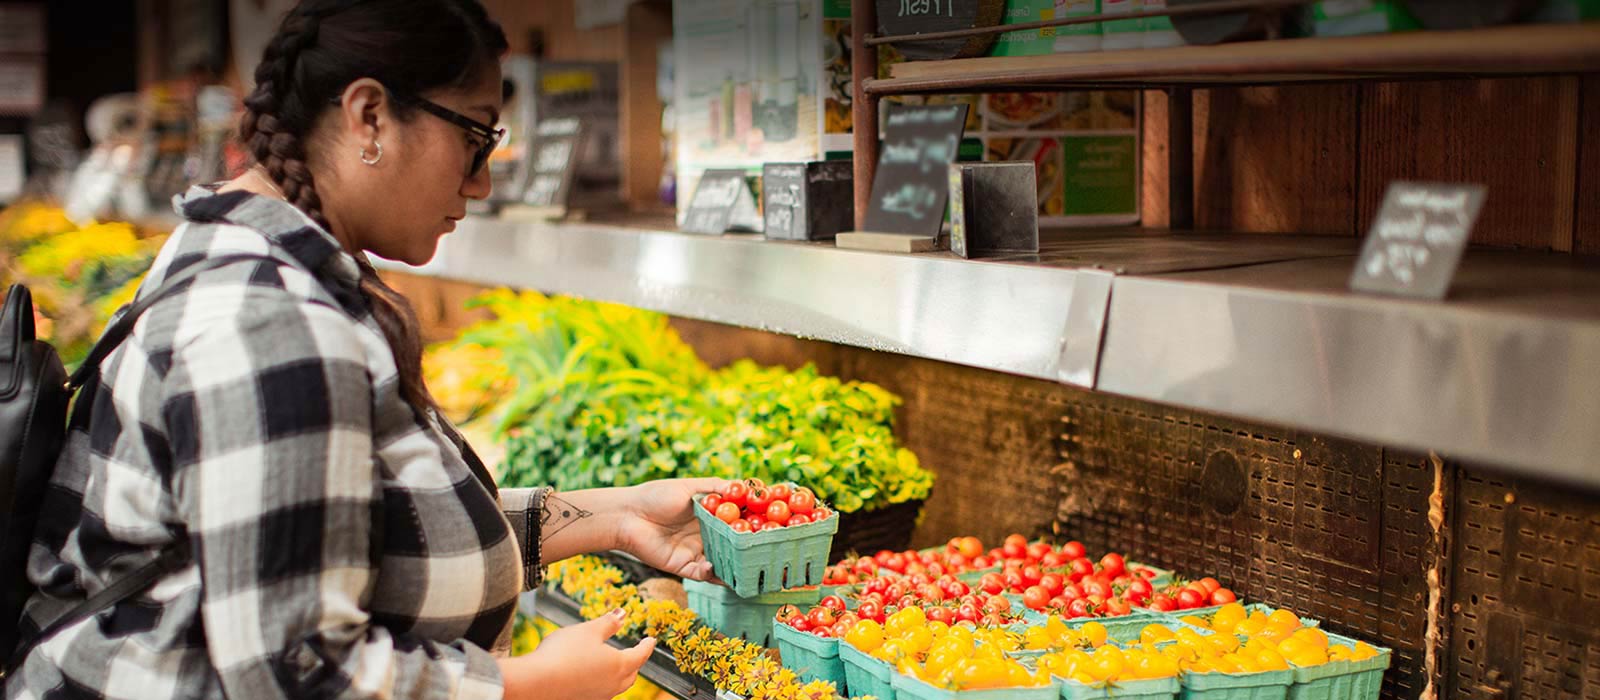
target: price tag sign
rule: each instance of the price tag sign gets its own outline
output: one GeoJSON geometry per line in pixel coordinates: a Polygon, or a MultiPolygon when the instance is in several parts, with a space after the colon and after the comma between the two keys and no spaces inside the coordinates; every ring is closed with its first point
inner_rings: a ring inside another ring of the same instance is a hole
{"type": "Polygon", "coordinates": [[[890,105],[887,110],[885,131],[864,226],[865,231],[937,237],[945,216],[948,196],[948,167],[956,158],[966,119],[968,104],[947,105],[890,105]]]}
{"type": "Polygon", "coordinates": [[[1394,182],[1390,185],[1383,204],[1367,236],[1349,283],[1353,290],[1438,300],[1445,296],[1486,197],[1485,186],[1435,183],[1394,182]]]}
{"type": "Polygon", "coordinates": [[[760,225],[760,218],[743,169],[705,170],[695,189],[681,229],[688,232],[717,235],[733,230],[755,231],[760,225]]]}
{"type": "Polygon", "coordinates": [[[523,204],[535,207],[566,208],[582,141],[583,129],[579,119],[568,117],[540,121],[535,130],[529,181],[522,198],[523,204]]]}

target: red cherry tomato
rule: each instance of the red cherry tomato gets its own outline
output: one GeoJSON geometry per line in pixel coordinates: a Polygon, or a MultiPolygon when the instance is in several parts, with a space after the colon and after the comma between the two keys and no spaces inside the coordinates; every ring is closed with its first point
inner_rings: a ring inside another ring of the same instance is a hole
{"type": "Polygon", "coordinates": [[[746,518],[753,530],[757,531],[767,523],[766,519],[763,514],[756,514],[752,513],[746,518]]]}
{"type": "Polygon", "coordinates": [[[1070,601],[1063,597],[1058,596],[1051,599],[1048,604],[1048,608],[1052,610],[1061,610],[1066,608],[1070,603],[1070,601]]]}
{"type": "Polygon", "coordinates": [[[955,617],[957,621],[966,621],[975,623],[981,619],[982,615],[982,611],[979,606],[968,603],[964,603],[956,609],[955,617]]]}
{"type": "Polygon", "coordinates": [[[1140,604],[1149,600],[1154,591],[1149,581],[1141,578],[1135,580],[1129,584],[1124,594],[1133,604],[1140,604]]]}
{"type": "Polygon", "coordinates": [[[726,502],[718,505],[714,513],[718,519],[726,523],[731,523],[740,518],[740,510],[738,506],[730,502],[726,502]]]}
{"type": "Polygon", "coordinates": [[[1067,585],[1064,588],[1061,596],[1069,601],[1079,599],[1086,596],[1081,585],[1076,583],[1067,585]]]}
{"type": "Polygon", "coordinates": [[[863,600],[857,609],[857,614],[863,619],[870,619],[881,622],[885,617],[881,603],[870,600],[863,600]]]}
{"type": "Polygon", "coordinates": [[[1199,608],[1205,605],[1206,598],[1201,593],[1190,588],[1186,588],[1178,592],[1176,599],[1177,607],[1184,610],[1199,608]]]}
{"type": "Polygon", "coordinates": [[[985,556],[974,557],[971,563],[972,569],[980,570],[990,568],[994,565],[990,557],[985,556]]]}
{"type": "Polygon", "coordinates": [[[812,630],[812,634],[820,638],[835,638],[831,627],[825,627],[812,630]]]}
{"type": "Polygon", "coordinates": [[[1043,587],[1035,585],[1026,589],[1023,595],[1023,601],[1025,606],[1034,610],[1042,610],[1047,606],[1050,596],[1043,587]]]}
{"type": "Polygon", "coordinates": [[[984,601],[982,608],[985,613],[1007,614],[1012,610],[1012,603],[1010,599],[1003,595],[997,595],[991,597],[984,601]]]}
{"type": "Polygon", "coordinates": [[[1237,598],[1231,589],[1223,588],[1219,588],[1210,595],[1210,605],[1225,605],[1231,603],[1236,602],[1237,598]]]}
{"type": "Polygon", "coordinates": [[[1042,578],[1043,574],[1042,570],[1037,565],[1029,565],[1022,568],[1021,572],[1023,580],[1029,585],[1037,585],[1042,578]]]}
{"type": "Polygon", "coordinates": [[[837,622],[837,617],[834,611],[826,607],[819,606],[812,609],[807,615],[808,621],[812,623],[813,627],[829,627],[837,622]]]}
{"type": "Polygon", "coordinates": [[[754,513],[760,514],[765,512],[772,499],[770,492],[764,487],[753,488],[746,497],[745,504],[747,511],[754,513]]]}
{"type": "Polygon", "coordinates": [[[764,488],[766,485],[764,481],[759,478],[751,477],[743,480],[747,487],[752,491],[758,488],[764,488]]]}
{"type": "Polygon", "coordinates": [[[957,580],[952,582],[945,589],[948,595],[953,598],[961,597],[969,594],[971,591],[970,587],[963,581],[957,580]]]}
{"type": "Polygon", "coordinates": [[[774,619],[781,622],[789,623],[802,613],[797,606],[790,604],[786,604],[779,608],[774,619]]]}
{"type": "Polygon", "coordinates": [[[1153,610],[1160,612],[1172,612],[1178,609],[1174,599],[1164,594],[1158,593],[1153,595],[1149,603],[1148,607],[1153,610]]]}
{"type": "Polygon", "coordinates": [[[1059,568],[1065,566],[1071,559],[1061,552],[1052,551],[1046,554],[1040,561],[1041,566],[1048,568],[1059,568]]]}
{"type": "Polygon", "coordinates": [[[1094,573],[1094,566],[1092,562],[1086,558],[1078,558],[1069,562],[1069,579],[1074,582],[1078,582],[1094,573]]]}
{"type": "Polygon", "coordinates": [[[1006,587],[1006,581],[1000,574],[994,573],[987,573],[982,576],[979,583],[980,589],[986,593],[992,595],[996,595],[1002,593],[1006,587]]]}
{"type": "Polygon", "coordinates": [[[774,501],[786,501],[791,496],[793,487],[788,484],[780,483],[768,486],[768,492],[774,501]]]}
{"type": "Polygon", "coordinates": [[[738,507],[744,506],[749,492],[749,488],[744,482],[734,481],[728,483],[721,492],[723,502],[731,503],[738,507]]]}
{"type": "Polygon", "coordinates": [[[812,492],[807,489],[801,488],[791,493],[787,499],[792,512],[799,514],[810,514],[816,508],[816,501],[812,492]]]}
{"type": "Polygon", "coordinates": [[[1068,542],[1061,547],[1060,552],[1070,560],[1086,557],[1086,549],[1082,543],[1074,540],[1068,542]]]}
{"type": "Polygon", "coordinates": [[[720,494],[713,493],[704,495],[699,502],[703,508],[709,512],[715,514],[723,499],[720,494]]]}
{"type": "Polygon", "coordinates": [[[1052,550],[1048,543],[1038,542],[1027,546],[1026,550],[1027,558],[1033,561],[1039,561],[1052,550]]]}
{"type": "Polygon", "coordinates": [[[1065,586],[1065,581],[1064,577],[1056,573],[1047,573],[1042,576],[1040,580],[1039,585],[1043,588],[1053,597],[1062,593],[1065,586]]]}
{"type": "Polygon", "coordinates": [[[1082,598],[1069,602],[1067,609],[1067,617],[1072,618],[1076,618],[1087,617],[1091,615],[1090,605],[1087,600],[1082,598]]]}
{"type": "Polygon", "coordinates": [[[955,614],[951,609],[943,607],[934,607],[926,610],[925,618],[930,622],[939,622],[948,625],[954,622],[955,618],[955,614]]]}
{"type": "Polygon", "coordinates": [[[1205,588],[1208,595],[1214,592],[1222,587],[1219,581],[1212,577],[1205,577],[1196,582],[1205,588]]]}
{"type": "Polygon", "coordinates": [[[840,596],[834,595],[822,597],[817,606],[832,610],[837,613],[843,613],[846,609],[845,601],[840,596]]]}
{"type": "Polygon", "coordinates": [[[1123,598],[1119,597],[1112,597],[1106,601],[1105,608],[1105,614],[1109,616],[1121,616],[1131,614],[1132,610],[1131,604],[1123,598]]]}
{"type": "Polygon", "coordinates": [[[802,615],[791,620],[788,624],[796,630],[802,632],[809,632],[813,626],[807,616],[802,615]]]}
{"type": "Polygon", "coordinates": [[[749,533],[754,531],[749,522],[743,519],[739,519],[729,523],[730,528],[737,533],[749,533]]]}
{"type": "Polygon", "coordinates": [[[765,510],[766,517],[769,521],[783,523],[787,523],[792,515],[788,502],[785,500],[772,500],[767,506],[765,510]]]}
{"type": "Polygon", "coordinates": [[[1103,598],[1110,597],[1112,593],[1111,587],[1099,579],[1093,578],[1089,578],[1078,584],[1083,592],[1084,597],[1093,596],[1099,596],[1103,598]]]}
{"type": "Polygon", "coordinates": [[[1018,544],[1008,540],[1001,548],[1003,557],[1007,559],[1022,559],[1026,557],[1026,546],[1023,544],[1018,544]]]}
{"type": "Polygon", "coordinates": [[[970,559],[980,556],[983,552],[983,546],[980,539],[970,536],[960,538],[959,545],[959,553],[970,559]]]}
{"type": "Polygon", "coordinates": [[[1116,553],[1107,553],[1100,561],[1100,570],[1112,578],[1119,576],[1126,572],[1125,561],[1121,555],[1116,553]]]}

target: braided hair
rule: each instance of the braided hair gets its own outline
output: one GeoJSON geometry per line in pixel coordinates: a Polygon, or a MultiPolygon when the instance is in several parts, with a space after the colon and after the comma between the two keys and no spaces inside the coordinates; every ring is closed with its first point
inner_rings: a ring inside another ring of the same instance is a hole
{"type": "MultiPolygon", "coordinates": [[[[405,94],[418,95],[432,89],[467,86],[493,65],[508,47],[504,33],[476,0],[303,0],[287,14],[266,47],[255,73],[256,88],[244,101],[245,110],[240,123],[240,140],[289,201],[325,230],[332,232],[308,164],[306,145],[321,113],[332,107],[349,83],[366,76],[405,94]]],[[[394,356],[404,399],[421,412],[435,407],[422,379],[419,322],[408,300],[383,282],[363,255],[357,255],[361,270],[360,289],[394,356]]],[[[397,119],[410,119],[412,108],[400,101],[390,101],[397,119]]]]}

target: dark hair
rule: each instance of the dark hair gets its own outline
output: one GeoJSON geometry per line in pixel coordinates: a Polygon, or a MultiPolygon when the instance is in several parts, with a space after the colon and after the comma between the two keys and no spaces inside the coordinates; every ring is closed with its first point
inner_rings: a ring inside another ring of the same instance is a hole
{"type": "MultiPolygon", "coordinates": [[[[255,73],[256,88],[244,101],[245,111],[240,123],[240,138],[290,202],[331,233],[307,163],[306,142],[322,111],[329,109],[352,81],[368,77],[405,96],[418,96],[433,89],[469,86],[498,61],[508,44],[503,32],[476,0],[303,0],[289,12],[267,46],[255,73]]],[[[403,397],[420,411],[434,406],[422,379],[419,322],[408,301],[382,281],[360,255],[361,289],[394,354],[403,397]]],[[[401,100],[390,103],[399,119],[410,119],[415,108],[401,100]]]]}

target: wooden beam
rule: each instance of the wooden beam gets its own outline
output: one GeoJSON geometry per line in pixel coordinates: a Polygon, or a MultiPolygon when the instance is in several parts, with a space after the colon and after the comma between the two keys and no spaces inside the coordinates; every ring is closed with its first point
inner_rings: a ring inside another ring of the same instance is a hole
{"type": "Polygon", "coordinates": [[[852,90],[853,159],[854,165],[854,204],[855,228],[865,229],[865,222],[878,153],[878,98],[867,93],[865,89],[866,82],[877,74],[877,49],[865,46],[866,40],[876,25],[876,8],[874,0],[851,0],[852,90]]]}

